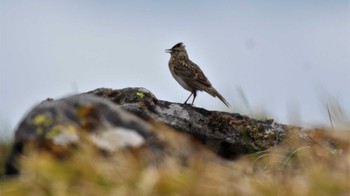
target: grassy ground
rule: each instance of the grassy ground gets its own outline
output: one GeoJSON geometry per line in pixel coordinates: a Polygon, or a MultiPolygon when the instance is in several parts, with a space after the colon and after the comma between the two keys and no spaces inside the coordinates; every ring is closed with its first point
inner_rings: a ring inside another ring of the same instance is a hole
{"type": "MultiPolygon", "coordinates": [[[[223,161],[205,161],[199,158],[194,158],[184,165],[179,157],[169,157],[156,166],[148,166],[131,151],[120,152],[108,158],[100,156],[92,147],[85,146],[76,151],[73,156],[65,160],[58,161],[54,159],[47,153],[30,153],[22,158],[22,173],[19,177],[0,180],[0,195],[350,195],[350,155],[349,150],[350,131],[331,131],[319,130],[310,134],[311,139],[308,143],[301,142],[296,133],[292,131],[282,144],[270,150],[243,156],[237,160],[229,162],[223,161]]],[[[0,154],[4,155],[8,150],[8,146],[0,145],[0,154]]],[[[3,171],[4,156],[0,157],[0,171],[3,171]]]]}

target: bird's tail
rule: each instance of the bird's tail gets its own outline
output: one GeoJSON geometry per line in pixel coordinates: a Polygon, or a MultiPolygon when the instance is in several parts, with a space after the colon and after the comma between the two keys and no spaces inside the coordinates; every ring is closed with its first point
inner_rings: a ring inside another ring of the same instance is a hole
{"type": "Polygon", "coordinates": [[[216,89],[212,88],[207,92],[214,97],[218,97],[227,107],[230,107],[230,105],[225,99],[216,89]]]}

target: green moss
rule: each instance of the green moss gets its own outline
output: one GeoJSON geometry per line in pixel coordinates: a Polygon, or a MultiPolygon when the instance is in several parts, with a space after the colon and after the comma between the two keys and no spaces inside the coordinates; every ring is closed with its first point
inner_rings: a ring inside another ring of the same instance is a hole
{"type": "Polygon", "coordinates": [[[136,95],[142,99],[143,99],[145,95],[143,95],[145,94],[141,92],[137,92],[136,95]]]}

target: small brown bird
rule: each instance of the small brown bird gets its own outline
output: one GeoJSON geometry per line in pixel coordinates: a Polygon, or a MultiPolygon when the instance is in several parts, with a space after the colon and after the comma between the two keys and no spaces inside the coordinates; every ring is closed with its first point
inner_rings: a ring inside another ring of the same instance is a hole
{"type": "Polygon", "coordinates": [[[217,97],[228,107],[231,105],[225,100],[223,96],[218,93],[204,74],[198,65],[191,61],[189,58],[184,44],[180,42],[172,47],[171,49],[167,49],[166,52],[172,54],[168,64],[170,69],[171,73],[176,80],[182,87],[191,92],[190,96],[186,100],[184,104],[186,104],[190,97],[193,95],[192,106],[197,95],[197,91],[204,91],[213,96],[213,97],[217,97]]]}

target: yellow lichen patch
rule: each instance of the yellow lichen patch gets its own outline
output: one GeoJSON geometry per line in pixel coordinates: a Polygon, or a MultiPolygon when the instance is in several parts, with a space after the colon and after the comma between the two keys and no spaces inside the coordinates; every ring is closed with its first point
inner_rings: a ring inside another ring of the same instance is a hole
{"type": "Polygon", "coordinates": [[[52,124],[52,119],[48,118],[44,115],[43,114],[39,114],[35,116],[33,120],[34,125],[39,126],[48,126],[52,124]]]}
{"type": "Polygon", "coordinates": [[[76,127],[72,125],[66,125],[68,126],[60,125],[56,125],[50,129],[51,130],[47,132],[45,136],[47,140],[48,139],[52,139],[60,133],[65,132],[65,133],[74,134],[77,132],[76,129],[76,127]]]}
{"type": "Polygon", "coordinates": [[[65,127],[64,131],[68,133],[72,133],[72,134],[77,132],[76,127],[72,125],[69,125],[65,127]]]}
{"type": "Polygon", "coordinates": [[[57,125],[53,127],[46,133],[46,136],[45,134],[46,139],[53,139],[59,132],[60,134],[61,129],[62,131],[64,127],[61,125],[57,125]]]}
{"type": "Polygon", "coordinates": [[[143,99],[145,95],[143,94],[145,93],[139,92],[135,93],[137,94],[137,96],[141,98],[142,99],[143,99]]]}

